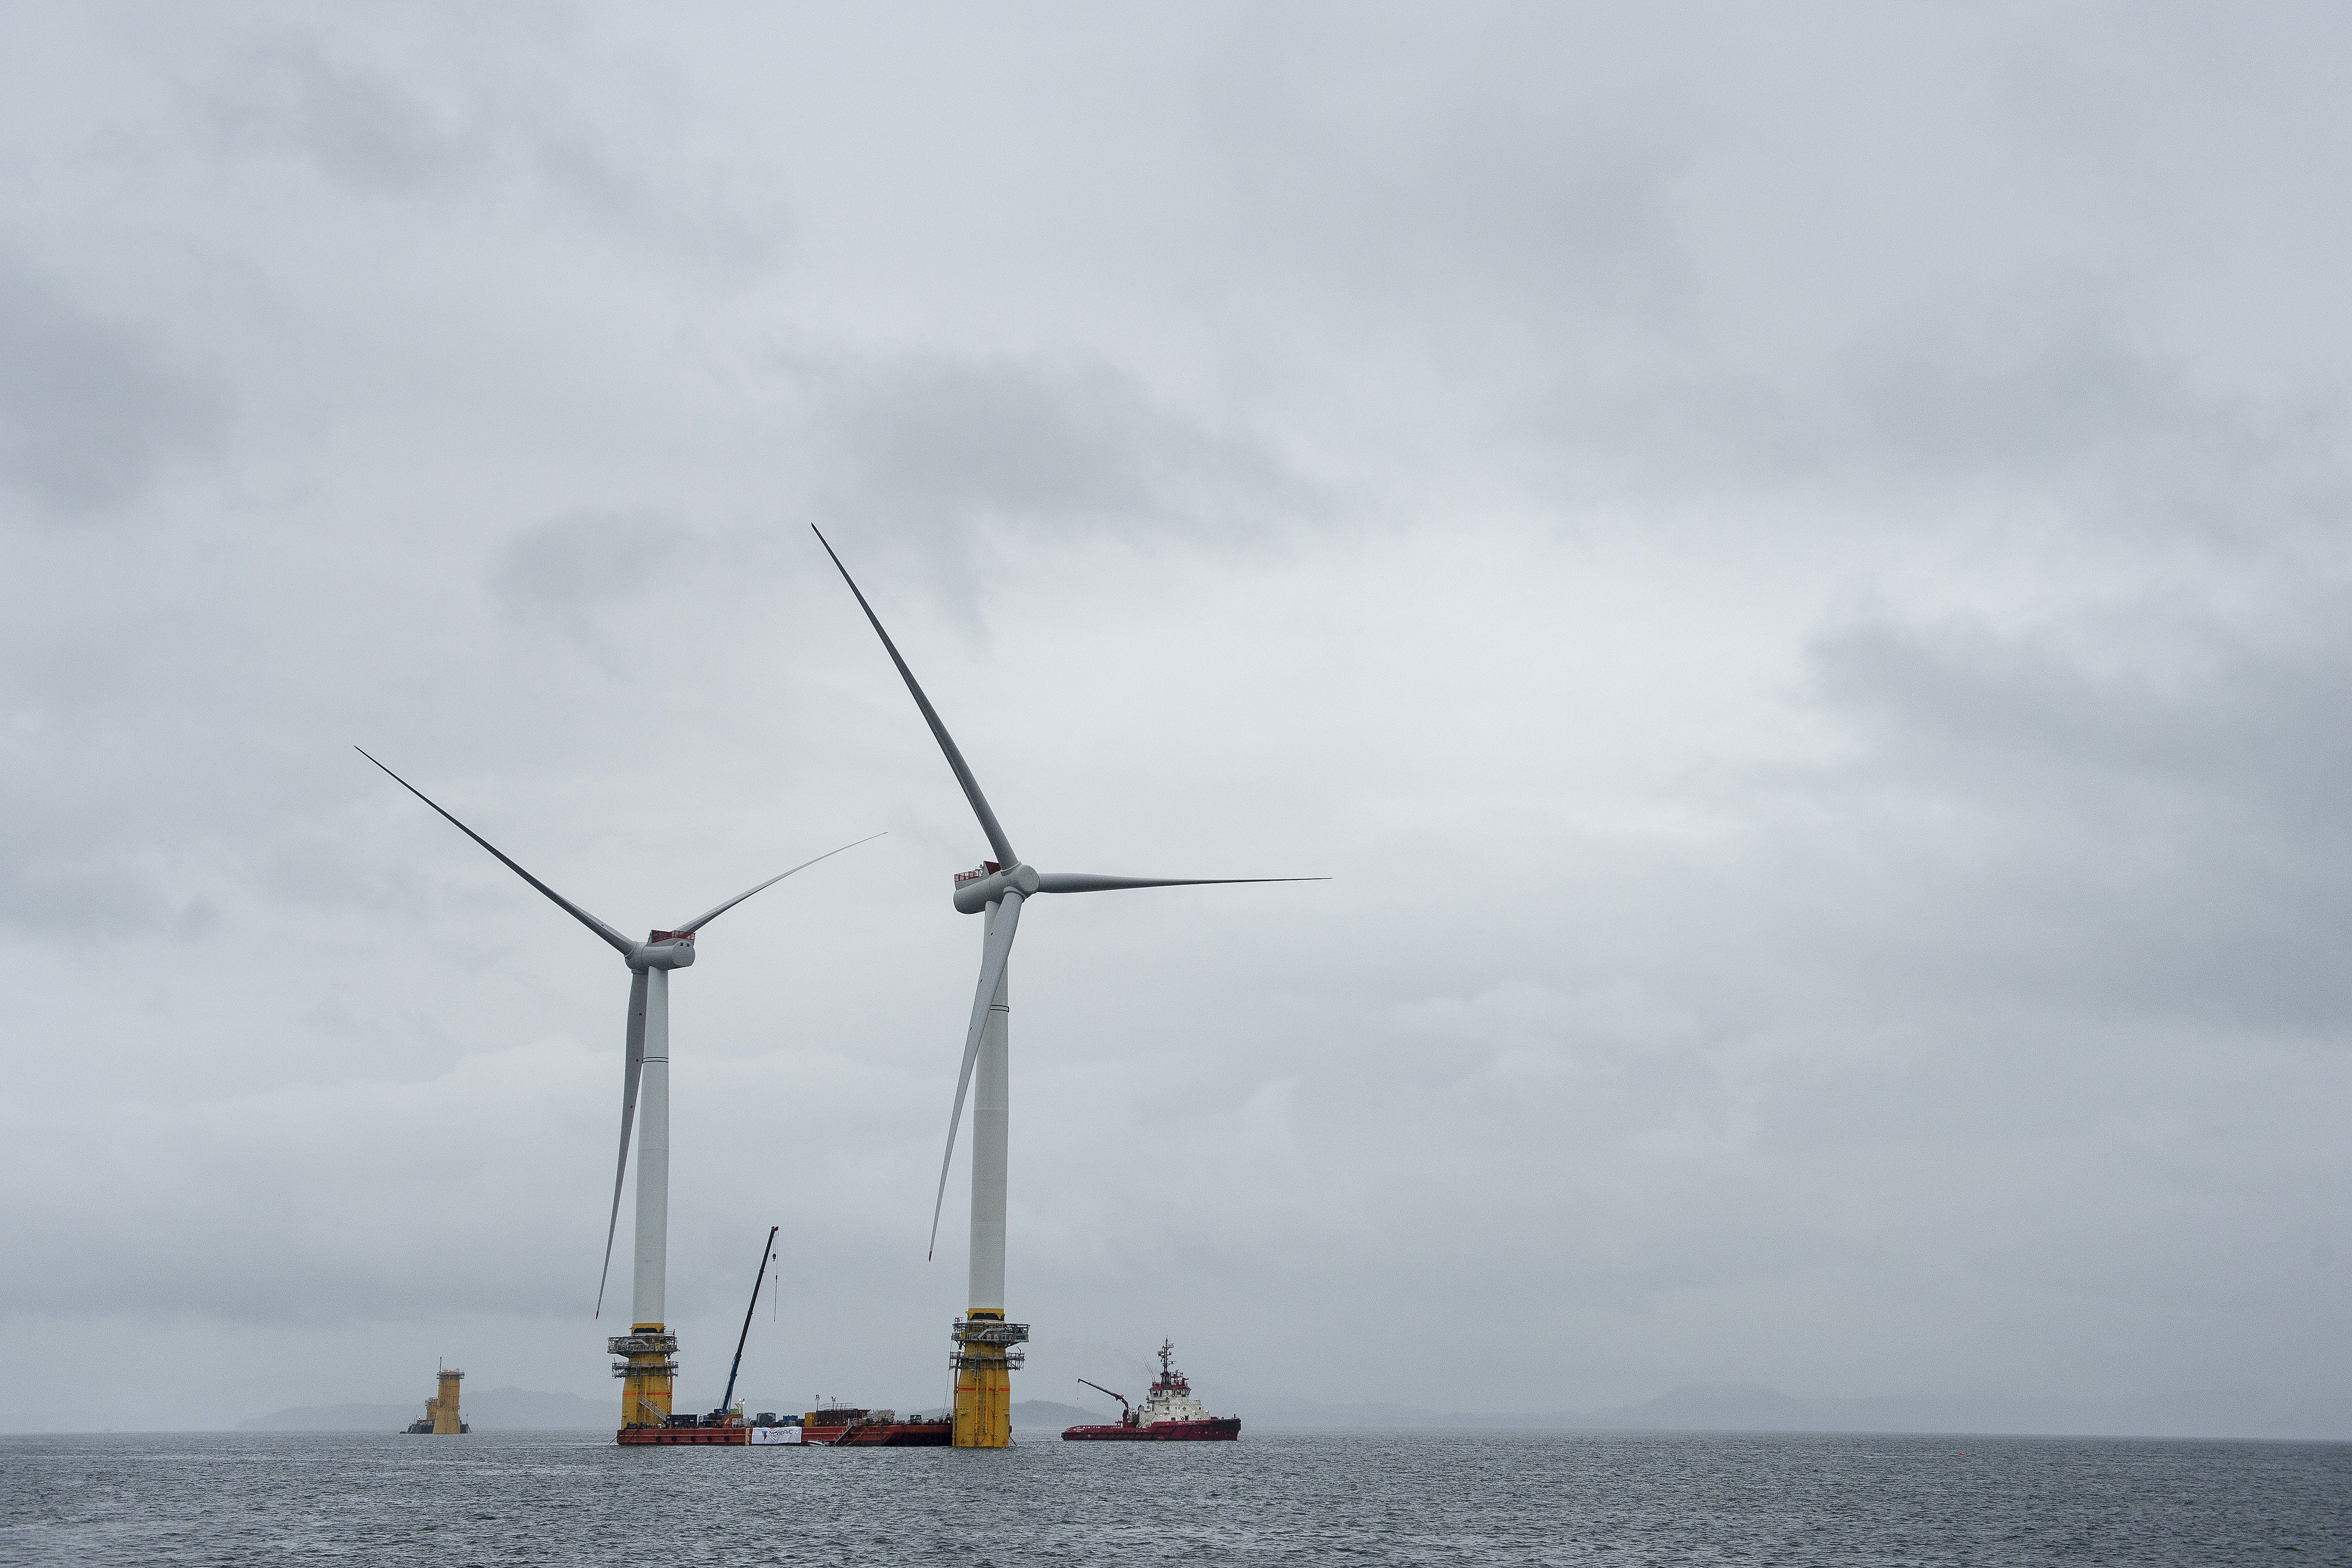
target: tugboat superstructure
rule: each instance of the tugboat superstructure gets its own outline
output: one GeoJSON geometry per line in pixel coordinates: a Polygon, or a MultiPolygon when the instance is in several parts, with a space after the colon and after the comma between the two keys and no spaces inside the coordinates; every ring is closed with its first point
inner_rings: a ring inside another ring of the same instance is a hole
{"type": "Polygon", "coordinates": [[[1159,1354],[1162,1368],[1139,1408],[1129,1404],[1124,1396],[1084,1379],[1079,1380],[1118,1400],[1124,1409],[1121,1420],[1114,1425],[1081,1425],[1066,1428],[1065,1440],[1236,1440],[1241,1424],[1238,1416],[1216,1417],[1192,1395],[1185,1375],[1172,1365],[1172,1340],[1164,1340],[1159,1354]]]}

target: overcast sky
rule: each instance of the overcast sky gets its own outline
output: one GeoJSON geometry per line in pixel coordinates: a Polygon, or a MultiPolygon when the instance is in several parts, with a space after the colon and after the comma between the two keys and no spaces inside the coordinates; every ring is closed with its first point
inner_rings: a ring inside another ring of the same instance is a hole
{"type": "Polygon", "coordinates": [[[837,842],[889,831],[729,914],[675,986],[672,1301],[689,1406],[713,1402],[762,1233],[782,1223],[784,1283],[746,1363],[754,1407],[939,1402],[964,1281],[961,1159],[937,1263],[923,1242],[981,936],[949,887],[987,848],[919,717],[808,529],[824,525],[929,688],[1024,857],[1046,869],[1335,880],[1042,901],[1014,956],[1009,1309],[1035,1330],[1018,1398],[1134,1380],[1166,1335],[1213,1407],[1275,1395],[1496,1411],[1585,1409],[1712,1381],[1821,1394],[2352,1394],[2351,883],[2351,120],[2341,84],[2352,22],[2334,6],[635,6],[20,5],[0,10],[1,944],[10,1007],[0,1088],[0,1313],[51,1372],[0,1390],[0,1427],[223,1425],[288,1404],[424,1398],[436,1355],[474,1380],[617,1398],[591,1308],[609,1191],[627,974],[613,954],[356,756],[362,743],[557,888],[630,933],[669,924],[837,842]]]}

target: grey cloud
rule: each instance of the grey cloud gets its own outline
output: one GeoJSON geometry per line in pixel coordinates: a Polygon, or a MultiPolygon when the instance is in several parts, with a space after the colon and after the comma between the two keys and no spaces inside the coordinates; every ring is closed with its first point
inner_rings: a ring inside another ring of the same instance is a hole
{"type": "MultiPolygon", "coordinates": [[[[23,945],[47,947],[99,943],[120,952],[148,943],[173,945],[199,941],[217,932],[223,917],[206,868],[191,863],[184,841],[174,841],[202,808],[186,803],[137,805],[146,792],[122,771],[140,766],[144,755],[137,745],[65,727],[22,722],[0,736],[0,766],[16,781],[0,832],[0,923],[23,945]]],[[[48,699],[70,704],[71,695],[51,692],[48,699]]]]}
{"type": "Polygon", "coordinates": [[[589,507],[570,510],[519,530],[500,547],[490,570],[489,590],[509,615],[528,630],[557,632],[610,673],[620,674],[629,664],[625,651],[635,641],[620,622],[631,610],[659,591],[675,589],[690,577],[705,554],[703,539],[651,508],[589,507]]]}
{"type": "Polygon", "coordinates": [[[127,505],[143,495],[173,461],[211,449],[222,431],[225,409],[218,392],[174,367],[152,341],[131,328],[104,319],[0,250],[0,479],[53,516],[82,518],[127,505]]]}
{"type": "Polygon", "coordinates": [[[993,525],[1045,530],[1150,531],[1202,539],[1283,527],[1318,509],[1317,493],[1266,444],[1246,432],[1220,429],[1154,396],[1129,374],[1104,361],[911,354],[885,359],[795,357],[782,363],[806,425],[800,450],[811,495],[825,515],[856,517],[899,536],[966,548],[971,531],[993,525]]]}
{"type": "Polygon", "coordinates": [[[2073,523],[2093,532],[2127,537],[2145,549],[2173,537],[2238,551],[2269,552],[2352,519],[2352,486],[2336,409],[2308,394],[2233,395],[2199,388],[2183,361],[2133,345],[2103,312],[2024,307],[1998,320],[1949,323],[1934,339],[1888,344],[1853,361],[1839,379],[1843,429],[1824,430],[1804,469],[1819,475],[1849,452],[1853,479],[1912,493],[1966,485],[1987,494],[2030,492],[2064,506],[2073,523]]]}
{"type": "MultiPolygon", "coordinates": [[[[2175,227],[2161,208],[2222,205],[2231,181],[2313,177],[2336,144],[2324,123],[2286,149],[2230,137],[2150,198],[2150,140],[2170,146],[2179,110],[2234,120],[2231,75],[2301,69],[2271,56],[2298,25],[2259,41],[2231,39],[2226,72],[2193,16],[2151,17],[2132,71],[2059,89],[2077,17],[2039,30],[1992,16],[1864,19],[1825,51],[1771,24],[1723,16],[1703,30],[1603,14],[1502,8],[1471,30],[1379,11],[1336,47],[1313,26],[1270,24],[1214,78],[1224,242],[1254,263],[1227,308],[1267,332],[1339,343],[1349,363],[1412,364],[1436,379],[1475,364],[1486,416],[1507,408],[1514,467],[1571,509],[1712,491],[1880,505],[2031,488],[2059,494],[2088,528],[2163,527],[2230,542],[2262,534],[2247,490],[2336,527],[2346,513],[2340,402],[2212,375],[2246,300],[2181,280],[2260,270],[2231,254],[2275,243],[2264,228],[2175,227]],[[2044,82],[2035,99],[2122,97],[2134,114],[1985,132],[2027,79],[2044,82]],[[1757,90],[1763,72],[1801,46],[1806,90],[1757,90]],[[2123,256],[2137,243],[2176,253],[2123,256]]],[[[1439,404],[1398,440],[1446,432],[1454,411],[1439,404]]],[[[2311,257],[2336,254],[2330,231],[2304,235],[2311,257]]]]}
{"type": "Polygon", "coordinates": [[[177,905],[165,891],[135,870],[91,845],[26,844],[15,833],[0,849],[0,921],[34,939],[128,941],[154,935],[203,936],[217,926],[217,913],[205,900],[177,905]]]}
{"type": "Polygon", "coordinates": [[[2055,330],[2011,319],[1930,343],[1885,346],[1854,369],[1851,378],[1851,409],[1872,447],[1895,464],[1935,476],[2039,476],[2089,460],[2145,460],[2185,435],[2193,435],[2216,410],[2200,405],[2172,371],[2084,322],[2055,330]]]}
{"type": "Polygon", "coordinates": [[[1520,47],[1513,57],[1465,57],[1454,29],[1400,12],[1370,23],[1401,55],[1369,47],[1362,34],[1336,49],[1317,27],[1283,28],[1223,66],[1215,80],[1208,132],[1230,178],[1223,187],[1230,242],[1308,292],[1294,304],[1322,316],[1352,316],[1351,329],[1375,340],[1464,332],[1560,348],[1596,334],[1603,340],[1656,330],[1686,303],[1685,238],[1677,226],[1675,189],[1690,136],[1665,118],[1633,111],[1640,91],[1621,78],[1572,93],[1519,91],[1553,69],[1636,41],[1606,19],[1562,13],[1502,21],[1520,47]]]}
{"type": "MultiPolygon", "coordinates": [[[[2209,1019],[2339,1037],[2352,1027],[2352,986],[2337,949],[2352,918],[2352,897],[2333,870],[2352,854],[2352,815],[2340,784],[2352,764],[2352,643],[2338,630],[2263,643],[2211,624],[2179,625],[2142,608],[2176,645],[2165,667],[2103,667],[2057,639],[1965,625],[1858,628],[1822,643],[1816,655],[1820,691],[1864,741],[1865,758],[1815,786],[1814,820],[1842,822],[1847,844],[1819,866],[1855,909],[1907,904],[1910,918],[1876,933],[1839,923],[1838,947],[1876,953],[1890,969],[1976,1010],[2006,997],[2099,1016],[2209,1019]]],[[[2344,626],[2342,598],[2328,592],[2314,607],[2316,626],[2344,626]]]]}
{"type": "Polygon", "coordinates": [[[630,79],[627,91],[583,100],[576,86],[583,41],[570,29],[528,11],[490,14],[460,9],[441,17],[421,49],[415,37],[388,39],[379,18],[307,13],[232,53],[187,88],[186,113],[215,146],[248,157],[292,154],[339,187],[364,196],[548,206],[609,241],[731,276],[754,275],[773,263],[786,226],[773,196],[708,148],[679,145],[674,103],[642,79],[630,79]]]}
{"type": "Polygon", "coordinates": [[[569,616],[627,601],[648,592],[686,537],[651,508],[586,507],[558,515],[518,531],[500,549],[491,579],[492,589],[509,608],[520,612],[569,616]]]}
{"type": "Polygon", "coordinates": [[[481,159],[485,151],[479,129],[461,106],[435,102],[412,83],[368,67],[331,58],[316,38],[286,34],[252,49],[199,93],[199,110],[229,142],[252,147],[283,146],[299,151],[329,176],[361,193],[409,194],[450,179],[481,159]]]}
{"type": "Polygon", "coordinates": [[[1802,497],[1817,506],[1916,510],[1922,497],[2036,511],[2063,528],[2155,542],[2161,534],[2238,550],[2309,536],[2352,517],[2352,482],[2336,399],[2280,389],[2262,397],[2199,382],[2191,360],[2134,331],[2115,299],[2072,281],[2038,280],[1900,319],[1865,336],[1830,331],[1761,365],[1733,347],[1692,342],[1663,330],[1643,353],[1569,361],[1527,387],[1514,420],[1527,468],[1573,505],[1686,493],[1802,497]]]}

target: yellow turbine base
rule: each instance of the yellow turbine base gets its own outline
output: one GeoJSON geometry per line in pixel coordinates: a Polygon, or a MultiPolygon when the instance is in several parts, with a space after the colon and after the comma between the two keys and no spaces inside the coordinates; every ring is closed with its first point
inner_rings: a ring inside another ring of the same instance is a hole
{"type": "MultiPolygon", "coordinates": [[[[667,1357],[662,1352],[627,1356],[628,1372],[623,1379],[622,1427],[665,1426],[672,1411],[672,1377],[667,1357]]],[[[632,1333],[664,1333],[661,1323],[633,1323],[632,1333]]]]}
{"type": "Polygon", "coordinates": [[[435,1435],[459,1435],[464,1428],[460,1415],[460,1381],[464,1375],[462,1372],[445,1368],[438,1375],[438,1391],[436,1396],[428,1402],[435,1435]]]}
{"type": "MultiPolygon", "coordinates": [[[[1001,1448],[1010,1447],[1011,1372],[1003,1348],[960,1343],[951,1442],[957,1448],[1001,1448]]],[[[1003,1320],[1002,1309],[972,1309],[967,1313],[967,1320],[983,1319],[1003,1320]]]]}

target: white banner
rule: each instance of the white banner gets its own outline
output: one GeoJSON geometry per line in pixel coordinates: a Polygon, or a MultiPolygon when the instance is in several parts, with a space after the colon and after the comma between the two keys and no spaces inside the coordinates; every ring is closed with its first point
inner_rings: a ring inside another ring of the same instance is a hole
{"type": "Polygon", "coordinates": [[[802,1442],[803,1428],[796,1426],[753,1427],[750,1429],[750,1437],[751,1445],[774,1444],[798,1444],[802,1442]]]}

